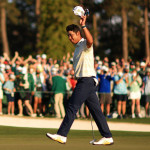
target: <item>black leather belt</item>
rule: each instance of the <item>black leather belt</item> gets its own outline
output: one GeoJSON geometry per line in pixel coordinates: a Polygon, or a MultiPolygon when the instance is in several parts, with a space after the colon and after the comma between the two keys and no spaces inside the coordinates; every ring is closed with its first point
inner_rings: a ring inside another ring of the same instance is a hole
{"type": "Polygon", "coordinates": [[[97,78],[95,76],[91,76],[89,77],[75,77],[76,81],[77,80],[84,78],[97,78]]]}

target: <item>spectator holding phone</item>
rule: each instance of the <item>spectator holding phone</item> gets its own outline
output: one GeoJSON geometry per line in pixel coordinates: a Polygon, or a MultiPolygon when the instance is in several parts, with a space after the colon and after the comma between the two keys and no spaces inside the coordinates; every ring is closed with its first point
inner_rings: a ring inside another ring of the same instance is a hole
{"type": "Polygon", "coordinates": [[[140,76],[141,75],[138,75],[136,70],[135,68],[132,72],[132,74],[129,79],[129,97],[127,97],[131,100],[132,100],[131,110],[132,116],[132,118],[135,118],[135,112],[134,114],[135,108],[135,104],[136,102],[137,115],[140,119],[141,118],[140,109],[140,104],[141,94],[140,87],[142,84],[142,80],[140,76]]]}

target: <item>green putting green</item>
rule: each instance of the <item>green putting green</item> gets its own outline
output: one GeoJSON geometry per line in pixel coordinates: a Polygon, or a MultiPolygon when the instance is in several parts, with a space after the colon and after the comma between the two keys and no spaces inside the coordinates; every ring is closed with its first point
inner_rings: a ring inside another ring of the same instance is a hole
{"type": "MultiPolygon", "coordinates": [[[[60,144],[51,140],[44,135],[48,132],[52,133],[56,133],[56,130],[52,129],[46,129],[28,128],[12,127],[8,127],[0,126],[0,149],[3,150],[99,150],[97,149],[104,150],[109,150],[107,149],[114,150],[150,150],[150,132],[144,133],[146,132],[126,132],[114,131],[112,132],[115,144],[110,146],[97,146],[89,144],[90,143],[88,142],[92,140],[92,131],[79,131],[71,130],[69,134],[68,135],[68,140],[66,144],[60,144]]],[[[95,136],[97,140],[101,138],[98,131],[95,131],[95,136]]]]}

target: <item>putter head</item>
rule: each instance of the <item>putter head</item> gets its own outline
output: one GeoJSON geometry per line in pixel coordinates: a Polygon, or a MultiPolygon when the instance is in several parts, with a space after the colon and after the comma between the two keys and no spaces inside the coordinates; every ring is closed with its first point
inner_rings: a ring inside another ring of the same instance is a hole
{"type": "Polygon", "coordinates": [[[93,144],[96,140],[97,139],[94,139],[88,143],[93,144]]]}

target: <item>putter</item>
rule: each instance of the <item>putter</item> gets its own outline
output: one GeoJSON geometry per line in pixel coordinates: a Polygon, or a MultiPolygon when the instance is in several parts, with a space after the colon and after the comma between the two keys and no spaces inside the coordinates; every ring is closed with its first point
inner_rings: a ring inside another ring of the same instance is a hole
{"type": "Polygon", "coordinates": [[[88,143],[92,144],[96,141],[94,132],[93,127],[92,119],[92,115],[90,113],[91,118],[91,122],[92,132],[93,140],[88,143]]]}

